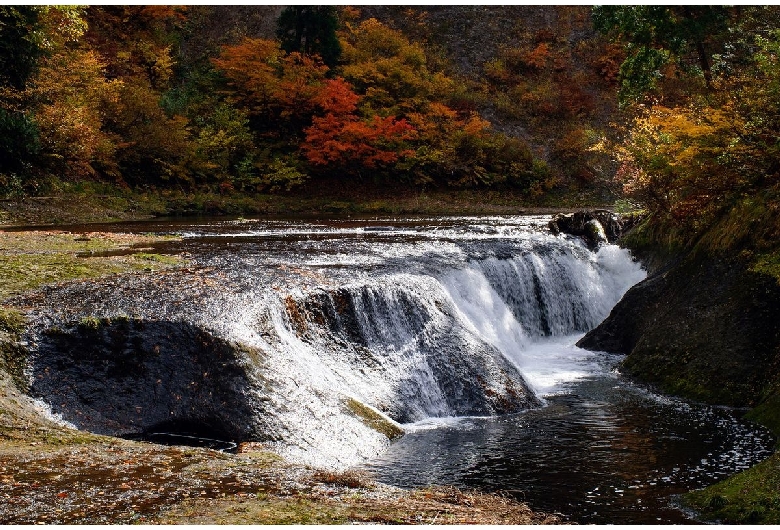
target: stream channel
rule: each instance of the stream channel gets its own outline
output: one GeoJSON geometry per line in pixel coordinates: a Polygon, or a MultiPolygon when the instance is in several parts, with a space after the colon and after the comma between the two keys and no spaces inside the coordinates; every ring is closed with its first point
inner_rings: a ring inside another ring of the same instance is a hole
{"type": "MultiPolygon", "coordinates": [[[[312,465],[338,463],[368,470],[380,481],[403,487],[449,485],[505,493],[527,502],[533,509],[562,514],[564,520],[586,523],[694,523],[693,517],[677,507],[674,495],[709,484],[753,465],[769,455],[774,441],[767,432],[740,419],[740,412],[692,403],[659,395],[621,376],[616,368],[622,357],[575,348],[576,340],[604,319],[626,290],[646,276],[626,251],[608,243],[593,251],[576,237],[549,234],[546,216],[302,219],[175,220],[80,227],[84,230],[171,233],[183,239],[157,245],[154,252],[185,253],[213,291],[164,306],[166,282],[152,284],[153,302],[141,296],[135,283],[123,309],[121,296],[113,295],[110,307],[99,292],[79,285],[64,295],[86,300],[84,310],[99,314],[133,311],[148,319],[161,312],[171,321],[184,317],[265,353],[262,377],[273,395],[262,397],[262,429],[275,430],[283,456],[312,465]],[[333,396],[346,396],[367,405],[403,425],[407,434],[392,443],[368,436],[333,396]]],[[[78,425],[63,406],[53,412],[78,425]]],[[[52,297],[52,314],[65,304],[52,297]]],[[[112,280],[115,292],[129,289],[112,280]]]]}

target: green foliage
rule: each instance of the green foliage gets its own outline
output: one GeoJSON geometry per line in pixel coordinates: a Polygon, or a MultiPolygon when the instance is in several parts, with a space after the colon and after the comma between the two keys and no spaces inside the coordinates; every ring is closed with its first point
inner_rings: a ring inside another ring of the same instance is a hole
{"type": "Polygon", "coordinates": [[[754,266],[750,269],[761,274],[765,274],[774,277],[780,285],[780,251],[776,251],[769,253],[757,255],[754,262],[754,266]]]}
{"type": "Polygon", "coordinates": [[[277,36],[280,40],[282,48],[287,52],[300,52],[306,55],[318,55],[327,66],[334,67],[337,63],[341,54],[341,46],[336,33],[339,25],[336,6],[288,6],[282,12],[277,23],[277,36]]]}
{"type": "Polygon", "coordinates": [[[294,159],[286,158],[275,158],[263,168],[261,180],[263,187],[271,192],[284,190],[289,191],[302,185],[308,178],[307,174],[299,170],[300,163],[294,159]]]}
{"type": "Polygon", "coordinates": [[[249,119],[246,112],[225,103],[221,103],[216,106],[211,114],[201,118],[200,130],[195,143],[197,155],[206,170],[220,180],[229,180],[231,176],[241,173],[245,176],[246,172],[242,165],[254,150],[253,137],[249,128],[249,119]]]}
{"type": "Polygon", "coordinates": [[[38,39],[39,23],[39,8],[32,6],[7,6],[0,6],[0,87],[8,86],[18,90],[23,90],[28,80],[35,72],[39,58],[43,55],[44,51],[38,39]]]}
{"type": "Polygon", "coordinates": [[[729,12],[725,6],[597,6],[593,8],[594,27],[599,31],[625,41],[628,54],[620,69],[621,83],[620,96],[621,102],[635,101],[657,87],[657,82],[664,74],[663,67],[671,61],[682,71],[694,72],[703,77],[708,87],[712,81],[711,70],[712,48],[719,45],[718,38],[728,30],[729,12]],[[688,62],[689,54],[697,58],[695,63],[688,62]]]}

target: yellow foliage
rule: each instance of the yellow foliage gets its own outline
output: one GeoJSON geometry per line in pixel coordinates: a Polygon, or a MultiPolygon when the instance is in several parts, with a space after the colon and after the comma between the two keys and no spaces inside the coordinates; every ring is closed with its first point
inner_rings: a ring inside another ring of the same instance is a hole
{"type": "Polygon", "coordinates": [[[740,137],[745,131],[744,121],[729,103],[719,107],[701,106],[668,107],[657,105],[640,113],[625,132],[624,140],[611,146],[617,159],[623,164],[616,175],[626,193],[652,207],[670,213],[677,219],[705,218],[709,210],[717,205],[726,194],[744,183],[744,177],[724,162],[744,155],[740,137]]]}
{"type": "Polygon", "coordinates": [[[80,177],[95,175],[95,163],[107,170],[112,166],[115,149],[114,141],[104,129],[103,111],[106,105],[116,101],[123,83],[118,80],[107,80],[104,75],[104,65],[96,52],[64,49],[59,53],[45,59],[39,71],[27,91],[27,97],[37,102],[36,117],[44,152],[60,170],[65,169],[70,176],[80,177]]]}

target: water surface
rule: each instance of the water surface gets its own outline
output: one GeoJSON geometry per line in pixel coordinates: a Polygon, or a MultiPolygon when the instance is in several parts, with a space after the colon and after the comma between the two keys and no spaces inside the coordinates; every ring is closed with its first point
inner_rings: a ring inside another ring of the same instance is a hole
{"type": "Polygon", "coordinates": [[[364,467],[382,481],[404,487],[423,487],[434,484],[446,484],[486,491],[507,493],[538,510],[561,514],[567,520],[583,523],[611,524],[694,523],[696,515],[681,509],[676,496],[693,489],[704,487],[757,463],[771,454],[772,438],[768,432],[739,419],[740,411],[697,404],[658,395],[627,380],[613,369],[622,357],[603,353],[588,354],[568,344],[545,345],[547,351],[558,349],[562,356],[574,361],[567,368],[578,371],[578,379],[562,385],[546,387],[557,392],[546,396],[546,407],[519,414],[492,418],[456,418],[423,422],[409,426],[411,431],[387,452],[364,467]]]}

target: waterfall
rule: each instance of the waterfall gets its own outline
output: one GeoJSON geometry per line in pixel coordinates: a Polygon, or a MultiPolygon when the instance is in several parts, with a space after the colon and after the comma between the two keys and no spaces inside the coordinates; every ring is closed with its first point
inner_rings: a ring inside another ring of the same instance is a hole
{"type": "Polygon", "coordinates": [[[52,315],[46,318],[56,333],[44,330],[32,339],[39,346],[33,370],[35,390],[46,401],[69,422],[107,434],[132,432],[166,419],[186,424],[208,421],[235,439],[262,439],[290,459],[319,467],[344,468],[384,451],[396,431],[424,420],[515,413],[542,405],[544,396],[587,372],[587,359],[595,354],[574,348],[575,338],[599,323],[629,287],[645,276],[626,251],[607,243],[594,252],[574,237],[548,234],[540,217],[394,220],[378,228],[355,222],[312,223],[255,221],[255,227],[198,225],[181,243],[199,268],[178,276],[113,278],[93,288],[84,283],[49,292],[52,315]],[[73,330],[55,314],[77,300],[86,315],[102,315],[105,331],[73,330]],[[89,348],[89,363],[104,370],[87,385],[79,386],[90,367],[63,378],[78,354],[84,341],[102,341],[89,348]],[[166,374],[175,374],[177,385],[165,394],[170,402],[153,403],[146,394],[159,391],[166,374]],[[121,362],[138,368],[131,375],[111,357],[111,350],[137,356],[121,362]],[[143,413],[135,413],[142,400],[149,402],[143,413]],[[181,400],[182,394],[196,388],[200,391],[181,400]],[[121,410],[136,414],[129,422],[121,410]]]}
{"type": "Polygon", "coordinates": [[[347,396],[369,406],[396,423],[407,424],[437,418],[492,415],[525,410],[540,405],[539,392],[548,391],[562,381],[575,379],[583,374],[570,366],[573,358],[594,355],[574,348],[572,336],[583,333],[600,322],[628,288],[644,277],[644,273],[623,249],[606,244],[594,253],[575,240],[546,236],[529,248],[485,252],[468,249],[458,262],[426,254],[425,261],[436,265],[411,272],[379,271],[333,286],[332,282],[280,296],[271,312],[276,343],[264,345],[279,362],[278,372],[286,375],[276,389],[286,388],[292,395],[288,401],[301,400],[301,393],[310,392],[305,409],[288,410],[282,423],[291,426],[323,425],[324,417],[339,423],[338,406],[322,396],[347,396]]]}

